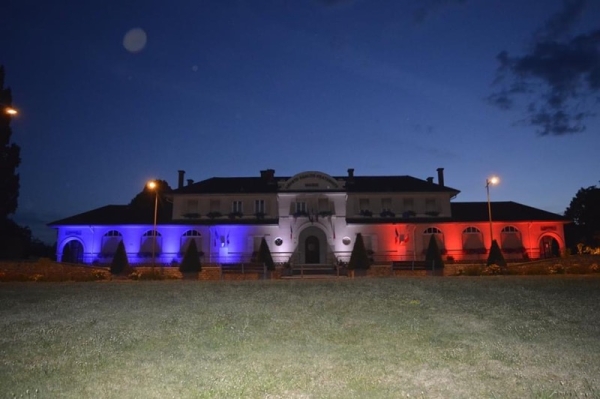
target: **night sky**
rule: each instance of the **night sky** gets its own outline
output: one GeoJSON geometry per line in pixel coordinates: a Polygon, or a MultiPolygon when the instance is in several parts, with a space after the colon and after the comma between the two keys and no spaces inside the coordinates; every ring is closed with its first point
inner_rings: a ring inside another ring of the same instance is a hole
{"type": "Polygon", "coordinates": [[[444,166],[446,184],[461,191],[456,201],[486,201],[485,178],[496,173],[502,182],[491,190],[492,200],[511,200],[562,214],[579,188],[597,184],[600,177],[600,117],[592,114],[600,110],[600,1],[520,0],[386,0],[156,1],[152,0],[94,1],[7,0],[0,11],[0,62],[6,69],[6,85],[12,88],[14,105],[21,113],[12,121],[13,141],[22,147],[21,188],[16,221],[30,226],[38,237],[53,242],[54,231],[43,227],[46,223],[105,205],[128,203],[152,177],[164,179],[176,187],[178,168],[195,181],[215,176],[258,176],[261,169],[273,168],[279,176],[289,176],[307,169],[343,176],[352,167],[357,175],[410,175],[425,179],[444,166]]]}

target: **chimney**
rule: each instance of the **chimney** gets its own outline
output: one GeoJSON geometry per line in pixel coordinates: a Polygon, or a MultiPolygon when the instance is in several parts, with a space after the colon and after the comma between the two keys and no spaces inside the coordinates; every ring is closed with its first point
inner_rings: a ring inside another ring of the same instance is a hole
{"type": "Polygon", "coordinates": [[[348,178],[350,178],[350,179],[354,177],[354,169],[352,168],[350,168],[347,170],[348,174],[348,178]]]}
{"type": "Polygon", "coordinates": [[[275,169],[267,169],[265,170],[261,170],[260,172],[261,178],[268,182],[273,182],[274,180],[275,169]]]}
{"type": "Polygon", "coordinates": [[[437,168],[438,176],[438,182],[439,186],[444,187],[444,168],[437,168]]]}
{"type": "Polygon", "coordinates": [[[178,170],[178,184],[177,188],[179,189],[183,187],[184,182],[184,178],[185,172],[184,170],[178,170]]]}
{"type": "Polygon", "coordinates": [[[427,177],[426,180],[427,182],[433,184],[433,179],[435,178],[431,177],[427,177]]]}
{"type": "Polygon", "coordinates": [[[187,179],[187,186],[189,186],[193,184],[194,182],[194,180],[192,179],[187,179]]]}

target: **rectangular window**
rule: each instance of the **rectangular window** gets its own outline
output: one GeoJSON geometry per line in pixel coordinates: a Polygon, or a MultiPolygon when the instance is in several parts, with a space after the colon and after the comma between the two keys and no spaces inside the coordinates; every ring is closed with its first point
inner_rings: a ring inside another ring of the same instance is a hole
{"type": "Polygon", "coordinates": [[[196,213],[198,210],[198,200],[196,199],[188,199],[186,205],[186,212],[189,213],[196,213]]]}
{"type": "Polygon", "coordinates": [[[326,198],[321,198],[319,199],[318,200],[318,210],[319,212],[323,212],[330,211],[329,202],[330,201],[326,198]]]}
{"type": "Polygon", "coordinates": [[[414,211],[414,199],[412,198],[404,198],[403,201],[403,210],[406,211],[414,211]]]}
{"type": "Polygon", "coordinates": [[[434,198],[426,198],[425,203],[426,212],[430,212],[437,211],[437,206],[436,199],[434,198]]]}
{"type": "Polygon", "coordinates": [[[392,207],[392,199],[390,198],[383,198],[382,197],[381,202],[382,211],[390,211],[392,207]]]}
{"type": "Polygon", "coordinates": [[[255,200],[255,213],[265,213],[265,201],[262,199],[258,200],[255,200]]]}
{"type": "Polygon", "coordinates": [[[242,201],[233,201],[232,204],[232,212],[237,212],[241,213],[243,212],[242,205],[242,201]]]}
{"type": "Polygon", "coordinates": [[[369,203],[369,199],[367,198],[360,198],[359,201],[359,208],[361,211],[364,210],[369,210],[370,205],[369,203]]]}
{"type": "Polygon", "coordinates": [[[307,212],[306,209],[307,209],[306,204],[306,202],[296,202],[295,211],[296,213],[303,212],[307,212]]]}
{"type": "Polygon", "coordinates": [[[210,202],[210,212],[219,212],[221,211],[220,206],[220,200],[216,199],[211,199],[210,202]]]}

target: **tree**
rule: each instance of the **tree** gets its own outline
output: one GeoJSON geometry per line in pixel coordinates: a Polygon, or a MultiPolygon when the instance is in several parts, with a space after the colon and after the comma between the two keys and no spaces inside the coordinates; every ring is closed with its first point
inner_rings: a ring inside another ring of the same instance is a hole
{"type": "Polygon", "coordinates": [[[564,215],[568,218],[572,220],[576,228],[574,239],[579,242],[592,246],[600,246],[600,188],[593,186],[585,188],[581,188],[576,194],[565,211],[564,215]]]}
{"type": "Polygon", "coordinates": [[[157,185],[155,189],[149,189],[146,184],[140,193],[137,194],[128,205],[137,209],[143,214],[152,215],[154,211],[155,197],[158,192],[158,203],[157,214],[158,218],[162,220],[169,219],[172,214],[172,204],[164,199],[164,194],[171,192],[172,190],[168,183],[164,180],[155,180],[157,185]]]}
{"type": "Polygon", "coordinates": [[[10,88],[4,88],[4,82],[5,74],[4,67],[0,65],[0,168],[0,219],[7,219],[9,215],[14,214],[17,208],[19,190],[20,186],[19,181],[19,175],[15,172],[21,162],[20,155],[20,147],[14,143],[10,142],[12,132],[10,127],[11,117],[5,110],[12,105],[12,97],[10,88]]]}
{"type": "Polygon", "coordinates": [[[494,264],[502,267],[506,267],[507,265],[506,261],[496,240],[493,240],[492,243],[486,264],[489,266],[494,264]]]}
{"type": "Polygon", "coordinates": [[[433,270],[437,269],[441,270],[444,266],[444,264],[439,247],[438,246],[437,241],[435,237],[435,234],[431,234],[428,246],[426,253],[426,263],[429,268],[430,265],[433,270]]]}
{"type": "Polygon", "coordinates": [[[123,241],[120,241],[117,247],[117,249],[113,258],[110,269],[111,274],[116,275],[124,273],[129,268],[129,264],[123,241]]]}
{"type": "Polygon", "coordinates": [[[200,254],[199,254],[196,243],[194,239],[192,239],[187,249],[179,269],[181,273],[199,273],[201,270],[200,254]]]}
{"type": "Polygon", "coordinates": [[[370,261],[365,247],[363,238],[361,233],[358,233],[352,251],[350,260],[348,264],[348,269],[351,270],[364,269],[368,269],[370,265],[370,261]]]}
{"type": "Polygon", "coordinates": [[[267,269],[267,270],[271,271],[275,269],[275,265],[269,248],[265,238],[263,237],[259,248],[258,257],[258,262],[263,263],[264,263],[267,269]]]}

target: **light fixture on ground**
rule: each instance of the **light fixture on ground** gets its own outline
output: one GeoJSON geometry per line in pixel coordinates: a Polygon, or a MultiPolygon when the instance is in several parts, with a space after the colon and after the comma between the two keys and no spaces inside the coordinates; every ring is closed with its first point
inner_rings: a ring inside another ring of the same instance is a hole
{"type": "Polygon", "coordinates": [[[155,262],[156,247],[157,227],[157,216],[158,194],[158,184],[153,180],[147,183],[147,187],[155,192],[154,214],[153,225],[153,230],[152,235],[153,239],[152,246],[152,271],[154,274],[155,262]]]}
{"type": "Polygon", "coordinates": [[[491,206],[490,197],[489,186],[492,185],[497,185],[499,182],[499,178],[495,176],[486,179],[486,186],[487,195],[488,211],[490,230],[490,248],[491,248],[493,241],[493,226],[492,217],[491,206]]]}

